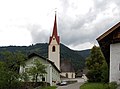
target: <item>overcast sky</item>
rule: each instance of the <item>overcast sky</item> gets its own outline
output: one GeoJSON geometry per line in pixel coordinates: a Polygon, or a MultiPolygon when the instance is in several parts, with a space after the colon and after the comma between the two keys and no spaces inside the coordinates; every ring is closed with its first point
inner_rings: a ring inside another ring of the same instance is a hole
{"type": "Polygon", "coordinates": [[[0,46],[5,46],[14,45],[18,46],[29,45],[37,43],[48,43],[50,35],[52,34],[53,26],[54,22],[55,10],[57,11],[57,18],[58,32],[60,36],[61,42],[62,43],[73,49],[78,50],[82,50],[91,48],[94,44],[98,45],[97,44],[96,38],[98,37],[114,25],[120,21],[120,0],[0,0],[0,46]]]}

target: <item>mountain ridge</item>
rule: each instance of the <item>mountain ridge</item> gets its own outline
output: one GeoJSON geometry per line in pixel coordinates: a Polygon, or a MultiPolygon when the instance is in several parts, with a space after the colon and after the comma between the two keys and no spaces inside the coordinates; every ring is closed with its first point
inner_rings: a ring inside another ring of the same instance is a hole
{"type": "MultiPolygon", "coordinates": [[[[75,70],[76,71],[80,69],[83,69],[85,66],[85,58],[89,55],[89,51],[91,50],[87,50],[81,51],[82,50],[78,51],[78,50],[76,51],[71,49],[63,44],[60,44],[60,52],[61,56],[60,54],[61,61],[64,60],[70,60],[73,64],[73,66],[75,70]]],[[[37,53],[42,56],[46,58],[48,58],[48,43],[36,43],[38,44],[27,46],[4,46],[0,47],[0,52],[6,51],[15,52],[20,51],[24,53],[24,54],[28,56],[30,54],[34,52],[37,53]]]]}

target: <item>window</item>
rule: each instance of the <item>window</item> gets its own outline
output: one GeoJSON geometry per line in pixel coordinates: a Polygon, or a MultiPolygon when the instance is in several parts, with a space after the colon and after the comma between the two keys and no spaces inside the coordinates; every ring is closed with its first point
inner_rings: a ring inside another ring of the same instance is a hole
{"type": "Polygon", "coordinates": [[[68,73],[66,73],[66,78],[68,78],[68,73]]]}
{"type": "Polygon", "coordinates": [[[45,81],[45,77],[42,77],[42,81],[45,81]]]}
{"type": "Polygon", "coordinates": [[[52,52],[55,52],[55,46],[52,47],[52,52]]]}
{"type": "Polygon", "coordinates": [[[73,74],[72,72],[71,78],[73,78],[73,74]]]}

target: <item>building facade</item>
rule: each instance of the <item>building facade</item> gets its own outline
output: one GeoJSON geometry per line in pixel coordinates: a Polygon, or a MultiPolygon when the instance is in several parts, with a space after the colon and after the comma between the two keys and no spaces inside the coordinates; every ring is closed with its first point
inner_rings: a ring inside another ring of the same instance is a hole
{"type": "MultiPolygon", "coordinates": [[[[43,77],[39,77],[37,81],[40,82],[41,82],[41,81],[50,83],[51,86],[57,84],[55,83],[60,82],[60,72],[53,62],[35,53],[33,53],[28,56],[28,60],[25,61],[25,66],[23,67],[24,66],[20,66],[20,73],[26,72],[30,67],[34,66],[33,63],[35,60],[39,60],[42,64],[46,66],[46,70],[47,74],[46,73],[43,77]]],[[[31,79],[29,75],[29,77],[30,79],[28,80],[32,82],[32,77],[31,79]]]]}
{"type": "Polygon", "coordinates": [[[120,84],[120,43],[115,43],[117,44],[111,44],[110,47],[110,76],[109,79],[110,77],[110,82],[116,81],[118,81],[116,82],[120,84]]]}
{"type": "Polygon", "coordinates": [[[60,65],[61,70],[61,74],[59,74],[65,78],[75,78],[75,71],[72,65],[71,61],[67,60],[61,60],[61,65],[60,63],[61,67],[60,65]]]}
{"type": "Polygon", "coordinates": [[[104,55],[106,60],[108,64],[109,70],[109,82],[114,82],[114,81],[118,83],[119,85],[120,83],[120,22],[118,23],[111,28],[106,32],[99,37],[97,39],[98,42],[104,55]]]}

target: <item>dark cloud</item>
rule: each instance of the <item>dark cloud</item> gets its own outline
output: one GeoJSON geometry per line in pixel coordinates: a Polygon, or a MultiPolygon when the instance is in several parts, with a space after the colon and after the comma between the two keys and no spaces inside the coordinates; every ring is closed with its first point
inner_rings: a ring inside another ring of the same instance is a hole
{"type": "Polygon", "coordinates": [[[39,43],[43,42],[46,43],[48,39],[48,33],[46,33],[46,30],[41,28],[41,26],[39,25],[34,25],[36,24],[30,25],[30,23],[27,27],[29,28],[27,29],[31,31],[32,41],[32,43],[39,43]]]}

